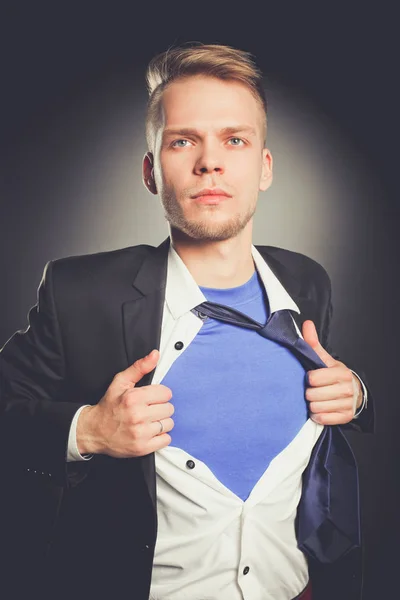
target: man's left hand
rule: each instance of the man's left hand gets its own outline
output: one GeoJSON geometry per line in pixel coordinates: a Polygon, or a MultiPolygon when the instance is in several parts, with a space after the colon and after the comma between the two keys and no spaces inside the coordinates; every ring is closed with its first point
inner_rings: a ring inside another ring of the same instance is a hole
{"type": "Polygon", "coordinates": [[[314,421],[323,425],[337,425],[347,423],[353,419],[356,410],[362,404],[362,395],[361,384],[357,378],[345,364],[333,358],[320,344],[314,323],[309,320],[303,323],[302,332],[303,338],[313,349],[328,367],[308,371],[308,386],[305,395],[306,399],[309,403],[310,416],[314,421]]]}

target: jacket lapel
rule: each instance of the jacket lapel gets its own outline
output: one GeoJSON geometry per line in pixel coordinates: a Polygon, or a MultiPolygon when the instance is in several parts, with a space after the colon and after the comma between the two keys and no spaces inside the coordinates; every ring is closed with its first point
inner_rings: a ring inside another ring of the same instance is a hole
{"type": "MultiPolygon", "coordinates": [[[[144,260],[132,283],[134,290],[134,298],[124,303],[122,308],[123,320],[124,340],[128,364],[132,364],[137,360],[145,356],[154,349],[159,349],[160,343],[162,320],[165,295],[169,238],[157,248],[152,249],[151,253],[144,260]]],[[[143,473],[154,507],[156,507],[156,485],[154,452],[140,458],[143,473]]],[[[154,371],[146,375],[138,382],[137,387],[150,385],[154,375],[154,371]]]]}
{"type": "MultiPolygon", "coordinates": [[[[167,263],[169,240],[167,240],[157,248],[152,249],[152,253],[147,256],[143,262],[132,283],[134,290],[133,298],[123,304],[123,324],[125,348],[129,365],[148,354],[151,350],[159,348],[167,272],[167,263]]],[[[148,385],[151,381],[153,374],[147,374],[139,384],[148,385]]]]}
{"type": "Polygon", "coordinates": [[[305,296],[302,292],[302,283],[300,279],[282,263],[275,258],[272,254],[268,252],[266,247],[256,247],[265,261],[283,286],[298,306],[300,310],[300,314],[294,311],[291,312],[300,330],[304,321],[309,319],[314,322],[319,333],[320,318],[317,311],[316,299],[305,296]]]}

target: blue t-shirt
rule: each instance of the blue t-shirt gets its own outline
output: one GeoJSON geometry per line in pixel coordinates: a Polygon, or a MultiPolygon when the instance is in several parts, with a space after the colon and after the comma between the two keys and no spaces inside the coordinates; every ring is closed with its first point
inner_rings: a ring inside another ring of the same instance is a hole
{"type": "MultiPolygon", "coordinates": [[[[305,371],[298,359],[286,348],[273,341],[264,338],[254,331],[208,318],[193,341],[170,368],[162,383],[171,388],[175,410],[171,445],[180,448],[206,464],[220,481],[238,496],[245,500],[274,457],[290,443],[307,420],[307,409],[305,397],[305,371]]],[[[268,302],[262,282],[256,271],[249,281],[243,285],[228,289],[200,288],[207,300],[233,307],[264,324],[268,317],[268,302]]]]}

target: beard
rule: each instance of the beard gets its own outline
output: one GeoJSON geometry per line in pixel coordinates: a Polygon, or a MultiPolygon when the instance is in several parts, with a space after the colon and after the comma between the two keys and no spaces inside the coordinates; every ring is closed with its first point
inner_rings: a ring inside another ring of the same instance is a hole
{"type": "Polygon", "coordinates": [[[213,242],[224,241],[236,237],[246,226],[255,213],[256,207],[256,200],[242,213],[238,212],[223,222],[213,222],[212,218],[212,214],[220,209],[220,205],[208,205],[203,207],[204,209],[203,213],[194,218],[190,218],[185,216],[183,208],[176,200],[174,195],[170,193],[163,193],[162,202],[164,209],[164,215],[170,226],[180,231],[189,237],[196,240],[213,242]]]}

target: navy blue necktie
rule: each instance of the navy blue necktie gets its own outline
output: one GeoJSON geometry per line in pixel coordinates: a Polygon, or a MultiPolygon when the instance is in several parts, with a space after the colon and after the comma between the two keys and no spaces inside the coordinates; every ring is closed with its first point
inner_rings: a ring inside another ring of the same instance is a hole
{"type": "Polygon", "coordinates": [[[206,301],[194,308],[193,312],[199,316],[204,315],[227,323],[257,331],[257,333],[264,337],[279,343],[290,349],[299,360],[306,370],[327,367],[324,363],[313,349],[298,334],[295,327],[293,319],[289,311],[285,309],[274,312],[270,317],[265,325],[263,325],[237,310],[227,306],[216,303],[206,301]]]}
{"type": "MultiPolygon", "coordinates": [[[[310,556],[322,563],[332,563],[361,545],[357,464],[351,448],[339,426],[325,426],[313,450],[307,467],[303,475],[302,495],[297,512],[297,538],[299,548],[310,556]]],[[[236,309],[216,303],[206,301],[194,308],[192,312],[201,318],[209,317],[241,327],[253,330],[264,337],[279,343],[290,349],[298,359],[306,370],[327,367],[313,349],[298,334],[289,310],[280,310],[273,313],[264,326],[236,309]]]]}

